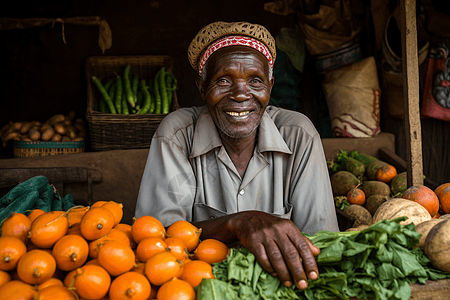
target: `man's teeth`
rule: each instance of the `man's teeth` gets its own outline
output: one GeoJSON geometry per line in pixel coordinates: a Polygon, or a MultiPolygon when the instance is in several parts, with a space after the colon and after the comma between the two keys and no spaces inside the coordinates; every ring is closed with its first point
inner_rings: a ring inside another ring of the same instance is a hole
{"type": "Polygon", "coordinates": [[[250,113],[250,111],[245,111],[243,112],[225,112],[228,114],[232,116],[244,116],[250,113]]]}

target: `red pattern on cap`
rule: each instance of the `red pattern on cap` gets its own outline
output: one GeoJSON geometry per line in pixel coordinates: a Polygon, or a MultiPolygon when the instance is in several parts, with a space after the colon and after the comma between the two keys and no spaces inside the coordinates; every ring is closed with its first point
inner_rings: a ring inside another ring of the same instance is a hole
{"type": "Polygon", "coordinates": [[[210,45],[208,47],[204,52],[200,60],[198,69],[199,75],[201,75],[203,67],[209,57],[216,51],[222,48],[229,46],[247,46],[252,48],[258,51],[264,55],[267,59],[271,67],[273,68],[273,60],[269,50],[263,43],[255,39],[250,37],[240,36],[227,36],[217,40],[210,45]]]}

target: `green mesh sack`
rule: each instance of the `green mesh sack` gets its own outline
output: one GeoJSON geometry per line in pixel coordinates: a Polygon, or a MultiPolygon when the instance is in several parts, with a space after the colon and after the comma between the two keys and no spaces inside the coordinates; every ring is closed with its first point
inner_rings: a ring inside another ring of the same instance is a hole
{"type": "Polygon", "coordinates": [[[0,222],[9,216],[11,212],[21,213],[28,215],[31,210],[36,209],[41,209],[46,212],[51,211],[66,211],[72,207],[75,206],[73,196],[69,193],[61,199],[53,185],[49,184],[47,177],[43,176],[36,176],[25,181],[12,188],[9,192],[0,199],[0,222]]]}

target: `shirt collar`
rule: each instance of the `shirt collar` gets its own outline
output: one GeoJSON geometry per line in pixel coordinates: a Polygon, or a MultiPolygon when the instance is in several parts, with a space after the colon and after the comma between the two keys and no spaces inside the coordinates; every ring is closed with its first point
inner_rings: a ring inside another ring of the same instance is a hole
{"type": "MultiPolygon", "coordinates": [[[[201,111],[200,115],[195,127],[192,149],[189,157],[191,158],[202,155],[217,147],[222,146],[222,142],[213,120],[206,106],[201,111]]],[[[266,111],[265,110],[258,129],[258,148],[260,152],[271,151],[282,152],[288,154],[292,154],[292,152],[286,144],[278,129],[266,111]]]]}

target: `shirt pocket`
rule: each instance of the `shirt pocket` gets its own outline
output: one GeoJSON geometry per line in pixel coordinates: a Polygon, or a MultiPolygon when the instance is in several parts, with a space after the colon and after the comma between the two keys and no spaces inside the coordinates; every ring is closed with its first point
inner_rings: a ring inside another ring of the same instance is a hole
{"type": "Polygon", "coordinates": [[[282,210],[275,211],[272,215],[282,218],[287,219],[291,219],[291,218],[293,207],[294,206],[288,203],[287,204],[284,208],[280,209],[282,210]]]}
{"type": "Polygon", "coordinates": [[[227,215],[227,213],[218,209],[212,207],[202,203],[194,203],[193,212],[193,221],[195,222],[208,220],[213,219],[227,215]]]}

